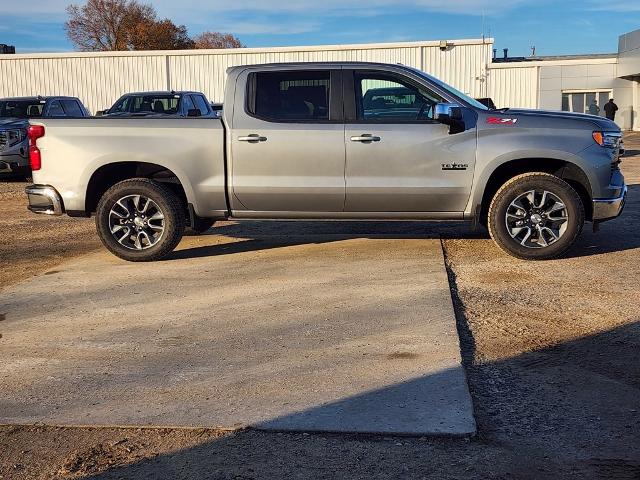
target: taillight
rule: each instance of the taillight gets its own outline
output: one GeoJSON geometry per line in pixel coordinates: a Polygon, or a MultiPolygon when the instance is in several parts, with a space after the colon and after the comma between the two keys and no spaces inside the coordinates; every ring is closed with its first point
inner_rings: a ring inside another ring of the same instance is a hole
{"type": "Polygon", "coordinates": [[[29,159],[31,170],[34,171],[40,170],[42,165],[41,158],[41,153],[37,145],[37,140],[45,135],[45,130],[44,126],[40,125],[30,125],[28,129],[29,147],[29,159]]]}

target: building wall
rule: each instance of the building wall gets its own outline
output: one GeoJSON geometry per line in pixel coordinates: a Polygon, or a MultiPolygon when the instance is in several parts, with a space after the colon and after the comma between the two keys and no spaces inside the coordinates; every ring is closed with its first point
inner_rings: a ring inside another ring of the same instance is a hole
{"type": "Polygon", "coordinates": [[[204,92],[212,101],[222,102],[227,70],[230,66],[280,62],[313,61],[368,61],[403,64],[421,69],[475,97],[488,97],[488,88],[485,79],[486,68],[491,58],[493,40],[450,40],[446,49],[442,50],[439,42],[422,42],[341,46],[295,47],[266,49],[204,50],[187,51],[78,53],[0,56],[0,97],[32,95],[65,95],[78,96],[92,112],[110,107],[117,98],[126,92],[152,90],[195,90],[204,92]]]}
{"type": "Polygon", "coordinates": [[[489,86],[490,96],[498,108],[506,107],[535,109],[538,105],[538,67],[526,67],[512,68],[508,66],[492,66],[489,71],[489,86]]]}

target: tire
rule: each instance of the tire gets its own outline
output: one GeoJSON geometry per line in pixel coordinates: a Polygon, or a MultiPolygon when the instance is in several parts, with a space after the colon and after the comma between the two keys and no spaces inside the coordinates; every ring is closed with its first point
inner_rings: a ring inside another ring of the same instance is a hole
{"type": "Polygon", "coordinates": [[[175,193],[158,182],[144,178],[124,180],[108,189],[98,203],[96,214],[96,225],[98,234],[104,246],[112,253],[122,259],[134,262],[143,262],[160,260],[172,252],[181,240],[185,227],[185,206],[175,193]]]}
{"type": "Polygon", "coordinates": [[[184,236],[195,236],[200,235],[206,232],[214,225],[215,221],[214,219],[210,219],[196,217],[194,226],[188,226],[185,231],[184,236]]]}
{"type": "Polygon", "coordinates": [[[491,237],[502,250],[517,258],[525,260],[550,260],[561,256],[572,246],[583,229],[585,218],[584,206],[578,193],[565,181],[551,174],[536,172],[516,176],[504,184],[493,197],[488,211],[488,226],[491,237]]]}

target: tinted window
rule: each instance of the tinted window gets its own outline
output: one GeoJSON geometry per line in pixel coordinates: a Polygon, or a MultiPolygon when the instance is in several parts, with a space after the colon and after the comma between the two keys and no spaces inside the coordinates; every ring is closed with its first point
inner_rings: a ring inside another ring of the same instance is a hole
{"type": "Polygon", "coordinates": [[[53,117],[62,117],[66,116],[65,112],[62,107],[60,101],[56,100],[50,103],[48,111],[48,116],[53,117]]]}
{"type": "Polygon", "coordinates": [[[7,118],[34,118],[41,117],[44,106],[44,101],[41,102],[37,100],[33,101],[17,100],[8,100],[4,101],[0,101],[0,117],[7,118]]]}
{"type": "Polygon", "coordinates": [[[184,115],[188,115],[190,110],[196,110],[196,108],[190,95],[184,95],[182,98],[184,115]]]}
{"type": "Polygon", "coordinates": [[[209,113],[209,109],[208,104],[204,98],[200,95],[192,95],[192,100],[194,101],[196,108],[200,111],[201,115],[206,115],[209,113]]]}
{"type": "Polygon", "coordinates": [[[330,71],[304,71],[302,72],[267,72],[254,74],[253,84],[254,90],[253,99],[249,107],[249,111],[257,116],[276,121],[317,120],[329,120],[330,71]]]}
{"type": "Polygon", "coordinates": [[[441,97],[423,87],[418,87],[402,79],[384,74],[368,73],[355,73],[356,101],[359,120],[370,121],[428,121],[433,118],[435,105],[442,101],[441,97]]]}
{"type": "Polygon", "coordinates": [[[68,116],[77,117],[83,117],[84,115],[77,101],[73,100],[62,100],[62,104],[65,111],[68,116]]]}
{"type": "Polygon", "coordinates": [[[169,94],[161,94],[157,95],[130,95],[123,97],[116,102],[113,107],[109,109],[109,114],[120,113],[149,114],[173,114],[177,113],[179,98],[178,96],[169,94]]]}

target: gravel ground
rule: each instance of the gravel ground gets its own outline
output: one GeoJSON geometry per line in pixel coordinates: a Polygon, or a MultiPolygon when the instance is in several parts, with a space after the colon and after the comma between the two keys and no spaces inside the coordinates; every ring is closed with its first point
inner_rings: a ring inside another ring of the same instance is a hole
{"type": "MultiPolygon", "coordinates": [[[[474,439],[440,439],[330,435],[279,434],[253,431],[229,432],[209,430],[22,427],[0,425],[0,479],[115,478],[145,479],[370,478],[505,479],[575,478],[580,479],[640,479],[640,288],[637,281],[640,271],[640,156],[627,158],[623,168],[631,186],[629,203],[623,217],[603,225],[600,234],[585,231],[567,259],[529,264],[504,255],[484,234],[475,234],[460,226],[420,226],[420,232],[442,233],[464,357],[480,433],[474,439]]],[[[25,214],[20,183],[0,184],[0,287],[51,268],[69,256],[88,251],[99,245],[90,220],[46,219],[25,214]]],[[[627,148],[640,154],[640,134],[627,137],[627,148]]],[[[384,228],[377,224],[353,224],[356,232],[384,228]]],[[[261,224],[234,227],[248,234],[261,224]]],[[[292,228],[315,228],[295,223],[292,228]]]]}

